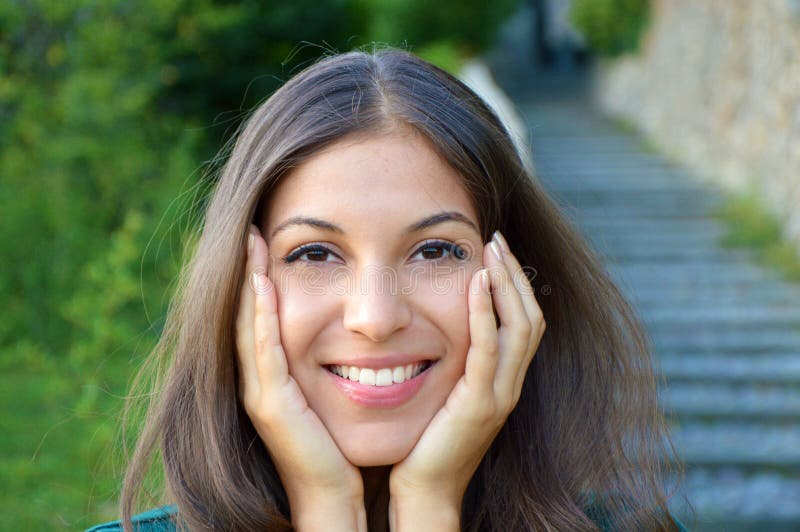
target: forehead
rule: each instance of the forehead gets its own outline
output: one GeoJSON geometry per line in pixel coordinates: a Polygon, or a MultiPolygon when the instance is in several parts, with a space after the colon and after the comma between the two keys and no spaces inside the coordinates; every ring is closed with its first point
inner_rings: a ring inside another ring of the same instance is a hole
{"type": "Polygon", "coordinates": [[[267,200],[264,224],[268,232],[286,218],[298,214],[318,216],[337,221],[347,230],[347,224],[362,224],[366,222],[386,229],[393,223],[405,225],[431,212],[457,210],[478,223],[472,201],[463,184],[462,177],[436,152],[432,143],[423,135],[410,128],[404,128],[371,137],[361,135],[343,139],[316,153],[284,176],[267,200]]]}

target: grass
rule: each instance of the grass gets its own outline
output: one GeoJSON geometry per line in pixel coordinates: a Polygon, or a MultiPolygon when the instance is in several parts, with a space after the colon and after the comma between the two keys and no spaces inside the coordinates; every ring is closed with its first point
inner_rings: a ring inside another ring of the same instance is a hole
{"type": "Polygon", "coordinates": [[[615,126],[623,132],[637,139],[639,147],[642,151],[649,155],[658,155],[662,157],[666,157],[662,150],[630,119],[622,116],[609,116],[609,118],[615,126]]]}
{"type": "Polygon", "coordinates": [[[728,231],[720,242],[724,247],[753,249],[757,261],[764,266],[779,272],[785,280],[795,282],[800,281],[800,252],[795,244],[784,237],[781,222],[765,205],[755,192],[750,191],[728,198],[714,214],[720,220],[727,226],[728,231]]]}

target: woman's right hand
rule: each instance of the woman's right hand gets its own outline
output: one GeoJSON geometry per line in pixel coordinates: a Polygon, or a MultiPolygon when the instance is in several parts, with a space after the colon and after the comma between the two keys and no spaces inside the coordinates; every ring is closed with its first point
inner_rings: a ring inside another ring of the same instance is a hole
{"type": "Polygon", "coordinates": [[[248,237],[248,256],[236,320],[236,343],[239,368],[239,397],[249,418],[268,449],[289,499],[293,524],[299,530],[333,530],[333,526],[341,526],[343,530],[366,530],[363,483],[360,471],[344,457],[320,419],[308,404],[295,379],[289,374],[288,365],[280,339],[275,286],[267,275],[267,244],[256,227],[251,224],[248,237]]]}

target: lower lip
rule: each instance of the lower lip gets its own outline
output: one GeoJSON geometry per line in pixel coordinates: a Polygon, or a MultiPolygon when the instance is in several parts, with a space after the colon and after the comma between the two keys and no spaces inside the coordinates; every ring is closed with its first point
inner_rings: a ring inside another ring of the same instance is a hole
{"type": "Polygon", "coordinates": [[[346,396],[355,402],[363,406],[377,408],[391,408],[400,406],[410,400],[422,386],[435,363],[417,376],[402,383],[397,383],[387,386],[378,386],[366,385],[339,376],[325,369],[328,374],[333,378],[335,383],[346,396]]]}

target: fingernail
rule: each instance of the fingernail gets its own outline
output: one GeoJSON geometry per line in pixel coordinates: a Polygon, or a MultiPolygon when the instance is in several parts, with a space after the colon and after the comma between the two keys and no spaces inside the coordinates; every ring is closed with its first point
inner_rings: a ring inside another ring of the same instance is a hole
{"type": "Polygon", "coordinates": [[[263,273],[259,272],[253,272],[252,275],[253,285],[257,293],[262,293],[266,287],[266,277],[263,273]]]}
{"type": "Polygon", "coordinates": [[[507,253],[510,253],[510,249],[505,238],[504,238],[499,230],[498,230],[494,232],[494,237],[498,242],[503,250],[507,253]]]}
{"type": "Polygon", "coordinates": [[[499,246],[495,240],[490,241],[490,246],[493,252],[497,258],[498,260],[502,260],[502,254],[500,249],[499,246]]]}
{"type": "Polygon", "coordinates": [[[254,244],[254,236],[252,232],[250,232],[248,238],[248,249],[247,251],[249,256],[252,252],[254,244]]]}
{"type": "Polygon", "coordinates": [[[487,292],[488,292],[488,273],[486,269],[482,269],[479,273],[480,277],[480,279],[479,279],[482,291],[487,292]]]}

